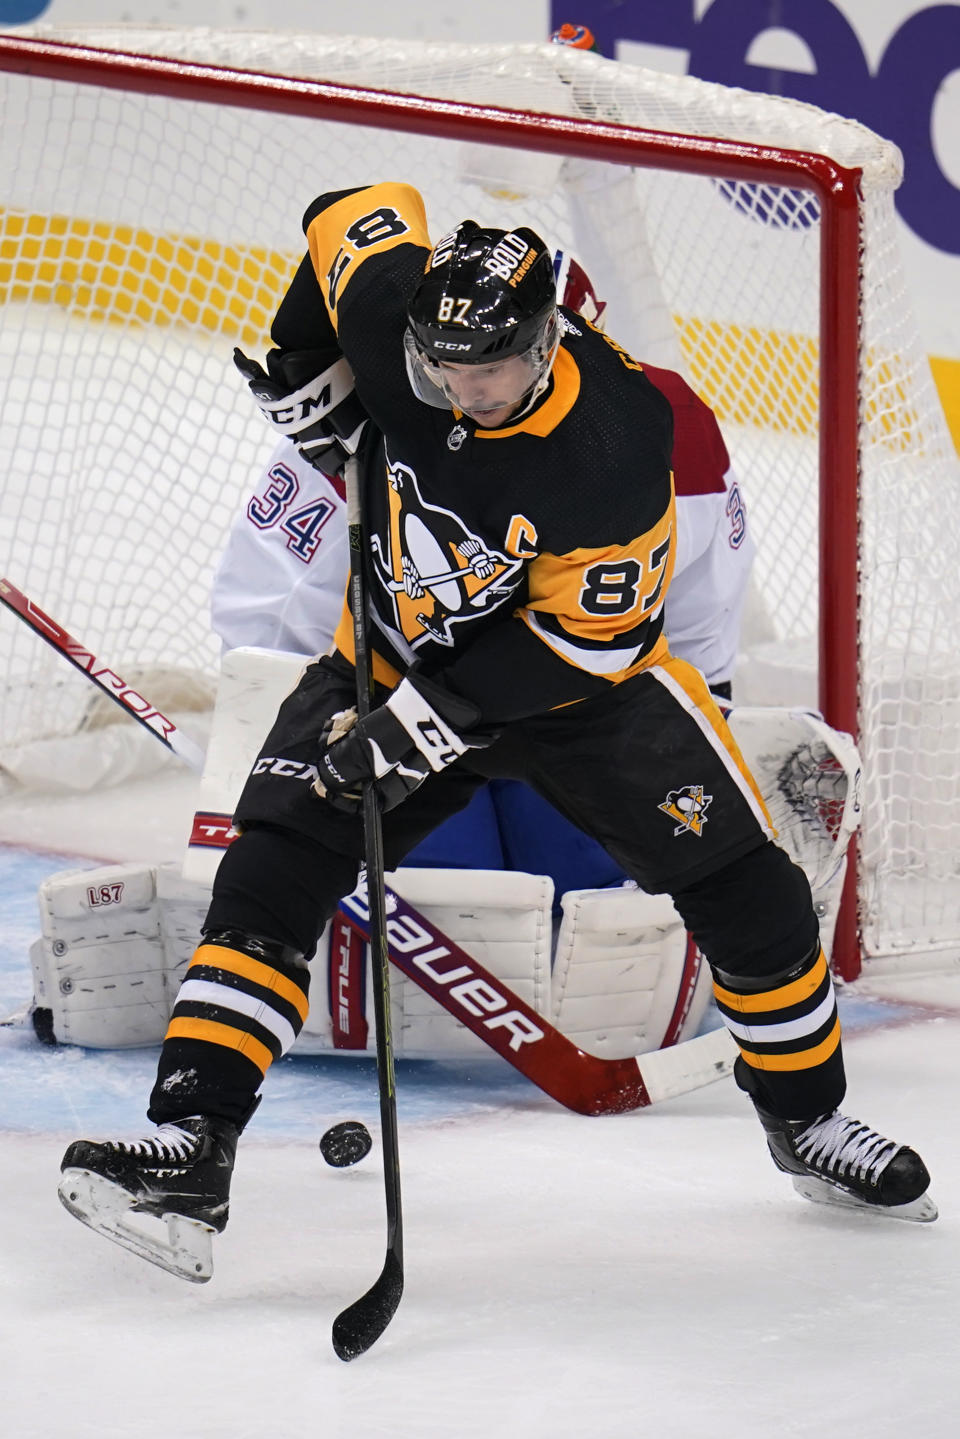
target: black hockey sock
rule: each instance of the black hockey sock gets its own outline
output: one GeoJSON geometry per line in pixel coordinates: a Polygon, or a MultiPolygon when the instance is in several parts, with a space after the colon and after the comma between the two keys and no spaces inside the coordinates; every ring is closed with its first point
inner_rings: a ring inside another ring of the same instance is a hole
{"type": "Polygon", "coordinates": [[[177,998],[163,1047],[148,1115],[160,1124],[199,1113],[243,1124],[269,1065],[292,1046],[308,1013],[309,970],[301,954],[283,945],[231,930],[208,934],[194,955],[177,998]]]}
{"type": "Polygon", "coordinates": [[[741,1051],[734,1070],[738,1083],[762,1109],[783,1119],[804,1120],[831,1112],[841,1104],[845,1091],[840,1024],[830,975],[822,949],[818,947],[805,962],[767,980],[751,980],[715,972],[714,991],[719,1010],[741,1051]]]}

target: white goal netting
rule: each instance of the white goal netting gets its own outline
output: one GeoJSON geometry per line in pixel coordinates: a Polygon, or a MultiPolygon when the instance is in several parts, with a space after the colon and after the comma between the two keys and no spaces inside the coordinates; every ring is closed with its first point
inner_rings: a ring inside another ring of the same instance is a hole
{"type": "MultiPolygon", "coordinates": [[[[782,185],[669,172],[656,164],[585,160],[233,105],[227,73],[220,104],[20,74],[0,53],[0,462],[3,474],[0,543],[4,573],[64,626],[133,681],[145,673],[169,695],[212,692],[219,651],[206,617],[210,579],[228,527],[269,452],[269,436],[230,360],[233,344],[262,359],[273,314],[302,252],[301,213],[317,193],[387,178],[409,180],[422,191],[436,236],[467,215],[487,224],[527,223],[580,258],[608,303],[606,329],[642,359],[682,369],[719,414],[758,542],[755,599],[736,686],[744,703],[817,703],[817,649],[843,628],[860,585],[860,742],[864,763],[859,902],[867,956],[960,955],[960,678],[954,635],[960,604],[954,553],[960,520],[958,468],[916,333],[897,249],[893,197],[901,173],[899,152],[858,124],[785,100],[656,73],[553,46],[463,46],[258,33],[40,27],[17,35],[425,97],[489,105],[823,155],[863,171],[860,369],[857,401],[861,515],[855,562],[840,564],[835,612],[820,615],[820,563],[836,541],[823,527],[819,497],[821,386],[835,383],[821,335],[821,206],[785,172],[782,185]]],[[[3,617],[0,752],[90,723],[90,687],[11,617],[3,617]]]]}

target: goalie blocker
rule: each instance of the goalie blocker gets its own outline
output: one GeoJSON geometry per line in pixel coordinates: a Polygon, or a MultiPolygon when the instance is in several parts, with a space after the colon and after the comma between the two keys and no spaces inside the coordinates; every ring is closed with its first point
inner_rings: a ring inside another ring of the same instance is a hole
{"type": "MultiPolygon", "coordinates": [[[[288,655],[248,649],[226,656],[192,842],[181,874],[176,866],[125,865],[64,872],[46,881],[40,892],[42,935],[32,947],[35,1028],[45,1038],[99,1049],[159,1044],[209,900],[210,883],[228,839],[228,814],[279,697],[292,686],[300,660],[288,655]]],[[[648,1052],[696,1034],[709,998],[709,980],[669,899],[629,888],[569,891],[562,897],[562,916],[554,943],[551,882],[546,877],[513,872],[460,869],[401,869],[389,878],[392,887],[583,1050],[610,1059],[648,1052]]],[[[844,876],[846,846],[858,820],[858,756],[852,742],[806,712],[741,708],[731,714],[731,727],[760,784],[782,843],[809,878],[828,955],[844,876]]],[[[311,1012],[296,1045],[296,1052],[364,1052],[374,1044],[365,948],[343,919],[334,917],[313,960],[311,1012]]],[[[395,971],[391,981],[395,1050],[400,1057],[451,1058],[484,1052],[482,1043],[413,983],[395,971]]]]}

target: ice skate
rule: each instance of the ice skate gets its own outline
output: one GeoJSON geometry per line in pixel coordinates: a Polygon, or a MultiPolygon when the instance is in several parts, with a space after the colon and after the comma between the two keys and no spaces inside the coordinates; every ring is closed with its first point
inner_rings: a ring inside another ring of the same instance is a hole
{"type": "Polygon", "coordinates": [[[226,1121],[201,1115],[160,1125],[152,1136],[138,1139],[97,1142],[82,1140],[71,1143],[63,1157],[58,1195],[68,1211],[85,1224],[152,1263],[191,1282],[206,1282],[212,1275],[212,1235],[223,1230],[228,1218],[230,1185],[240,1128],[226,1121]]]}
{"type": "Polygon", "coordinates": [[[791,1175],[796,1191],[813,1202],[875,1212],[889,1217],[925,1223],[937,1219],[938,1209],[926,1192],[931,1178],[917,1152],[883,1137],[862,1123],[835,1111],[810,1121],[785,1121],[755,1106],[766,1132],[768,1145],[777,1168],[791,1175]]]}

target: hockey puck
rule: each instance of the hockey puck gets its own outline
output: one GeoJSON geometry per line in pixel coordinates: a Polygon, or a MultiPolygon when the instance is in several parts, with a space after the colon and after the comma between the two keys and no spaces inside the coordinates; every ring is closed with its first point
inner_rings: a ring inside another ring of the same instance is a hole
{"type": "Polygon", "coordinates": [[[365,1125],[357,1121],[345,1121],[333,1126],[325,1132],[319,1143],[319,1147],[325,1161],[333,1167],[349,1167],[359,1162],[369,1153],[372,1146],[371,1136],[365,1125]]]}

